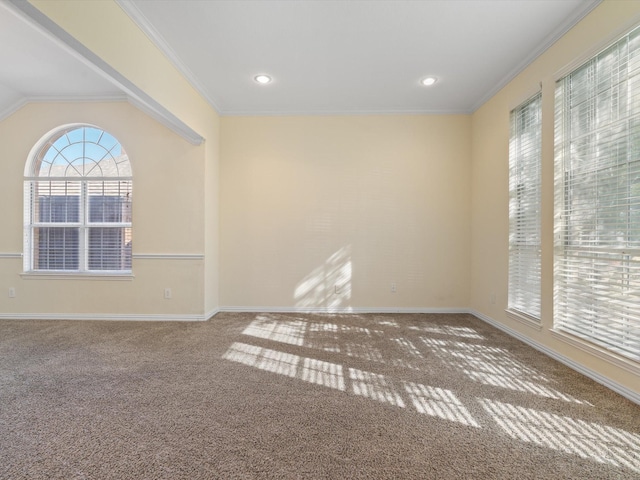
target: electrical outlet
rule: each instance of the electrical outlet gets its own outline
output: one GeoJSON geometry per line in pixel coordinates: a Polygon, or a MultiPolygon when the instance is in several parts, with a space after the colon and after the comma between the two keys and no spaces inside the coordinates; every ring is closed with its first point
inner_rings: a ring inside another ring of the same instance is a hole
{"type": "Polygon", "coordinates": [[[340,292],[340,287],[339,285],[335,285],[334,288],[334,292],[335,294],[339,294],[340,292]]]}
{"type": "Polygon", "coordinates": [[[397,289],[397,287],[396,282],[392,282],[391,285],[391,291],[392,293],[396,293],[397,289]]]}
{"type": "Polygon", "coordinates": [[[11,298],[15,298],[16,296],[16,291],[15,287],[10,287],[8,291],[8,297],[11,298]]]}
{"type": "Polygon", "coordinates": [[[495,304],[496,302],[496,295],[495,293],[491,293],[490,298],[490,302],[491,304],[495,304]]]}
{"type": "Polygon", "coordinates": [[[164,298],[167,299],[171,299],[172,297],[172,292],[171,288],[165,288],[164,291],[164,298]]]}

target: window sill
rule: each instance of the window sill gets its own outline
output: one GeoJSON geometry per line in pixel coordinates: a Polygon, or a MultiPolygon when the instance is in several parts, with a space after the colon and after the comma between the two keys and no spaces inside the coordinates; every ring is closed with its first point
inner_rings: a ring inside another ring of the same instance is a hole
{"type": "Polygon", "coordinates": [[[130,281],[135,278],[132,272],[122,273],[100,273],[78,272],[47,272],[36,271],[32,272],[26,272],[19,274],[23,279],[34,280],[87,280],[110,281],[130,281]]]}
{"type": "Polygon", "coordinates": [[[550,332],[555,338],[594,356],[636,375],[640,375],[640,363],[605,349],[597,346],[579,338],[559,330],[551,329],[550,332]]]}
{"type": "Polygon", "coordinates": [[[533,317],[512,309],[505,310],[508,317],[530,327],[535,329],[539,331],[543,328],[540,320],[533,317]]]}

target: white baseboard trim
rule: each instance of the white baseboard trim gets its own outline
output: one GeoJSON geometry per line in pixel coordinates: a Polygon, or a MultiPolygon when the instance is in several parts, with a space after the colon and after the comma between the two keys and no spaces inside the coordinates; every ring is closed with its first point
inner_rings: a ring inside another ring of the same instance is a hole
{"type": "Polygon", "coordinates": [[[426,314],[433,313],[469,313],[469,309],[460,307],[444,308],[424,308],[402,307],[290,307],[263,307],[223,306],[219,308],[219,312],[258,313],[307,313],[330,314],[353,314],[376,313],[422,313],[426,314]]]}
{"type": "Polygon", "coordinates": [[[215,308],[203,314],[130,314],[60,313],[0,313],[0,320],[74,320],[105,321],[169,321],[198,322],[210,320],[219,313],[224,312],[251,313],[307,313],[330,314],[396,313],[469,313],[467,308],[397,308],[393,307],[383,308],[370,308],[366,307],[360,308],[298,307],[249,307],[227,306],[215,308]]]}
{"type": "Polygon", "coordinates": [[[636,404],[640,405],[640,394],[637,393],[586,367],[576,362],[552,349],[543,345],[499,322],[477,311],[470,309],[468,312],[476,317],[526,344],[589,378],[623,396],[636,404]]]}
{"type": "Polygon", "coordinates": [[[0,313],[0,320],[51,320],[98,321],[138,321],[161,322],[199,322],[206,321],[213,315],[206,314],[125,314],[78,314],[62,313],[58,314],[44,313],[0,313]]]}

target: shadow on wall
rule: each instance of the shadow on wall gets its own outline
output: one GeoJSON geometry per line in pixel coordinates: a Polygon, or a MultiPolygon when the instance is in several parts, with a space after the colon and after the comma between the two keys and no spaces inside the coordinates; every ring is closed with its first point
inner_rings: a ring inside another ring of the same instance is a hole
{"type": "MultiPolygon", "coordinates": [[[[230,346],[223,358],[261,370],[385,404],[393,408],[408,410],[475,429],[491,428],[519,441],[640,473],[640,435],[609,425],[590,415],[594,408],[588,400],[564,391],[563,383],[526,363],[517,355],[488,338],[464,316],[440,316],[438,322],[408,320],[399,322],[394,317],[382,315],[372,317],[324,315],[313,316],[258,314],[242,333],[242,338],[230,346]]],[[[325,298],[326,288],[310,279],[304,288],[309,300],[325,298]]],[[[346,255],[335,255],[332,267],[336,278],[347,269],[346,255]]]]}
{"type": "Polygon", "coordinates": [[[301,309],[322,309],[330,312],[347,310],[350,306],[352,273],[351,246],[345,246],[334,253],[323,264],[316,268],[297,285],[294,294],[295,306],[301,309]]]}

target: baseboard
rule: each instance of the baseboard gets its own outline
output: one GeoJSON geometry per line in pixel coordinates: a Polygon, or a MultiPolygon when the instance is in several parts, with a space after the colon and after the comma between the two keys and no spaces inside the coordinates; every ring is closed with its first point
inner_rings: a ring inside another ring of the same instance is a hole
{"type": "Polygon", "coordinates": [[[481,313],[471,309],[467,312],[487,323],[530,346],[535,349],[593,380],[621,395],[640,406],[640,394],[639,394],[584,366],[576,362],[552,349],[543,345],[513,329],[481,313]]]}
{"type": "Polygon", "coordinates": [[[92,314],[88,313],[80,314],[74,314],[62,313],[58,314],[44,313],[0,313],[0,320],[65,320],[88,321],[124,321],[177,322],[201,322],[207,320],[217,312],[210,314],[146,314],[92,314]]]}
{"type": "Polygon", "coordinates": [[[0,313],[0,320],[75,320],[130,321],[208,321],[221,312],[264,313],[307,313],[330,314],[396,313],[469,313],[467,308],[398,308],[394,307],[376,308],[363,307],[359,308],[349,307],[345,308],[317,307],[250,307],[226,306],[213,309],[203,314],[123,314],[109,313],[105,314],[85,313],[81,314],[71,313],[0,313]]]}
{"type": "Polygon", "coordinates": [[[426,314],[439,313],[469,313],[468,308],[459,308],[455,307],[451,308],[429,308],[397,307],[272,307],[274,306],[264,307],[223,306],[219,308],[219,312],[263,313],[307,313],[330,314],[354,314],[377,313],[422,313],[426,314]]]}

